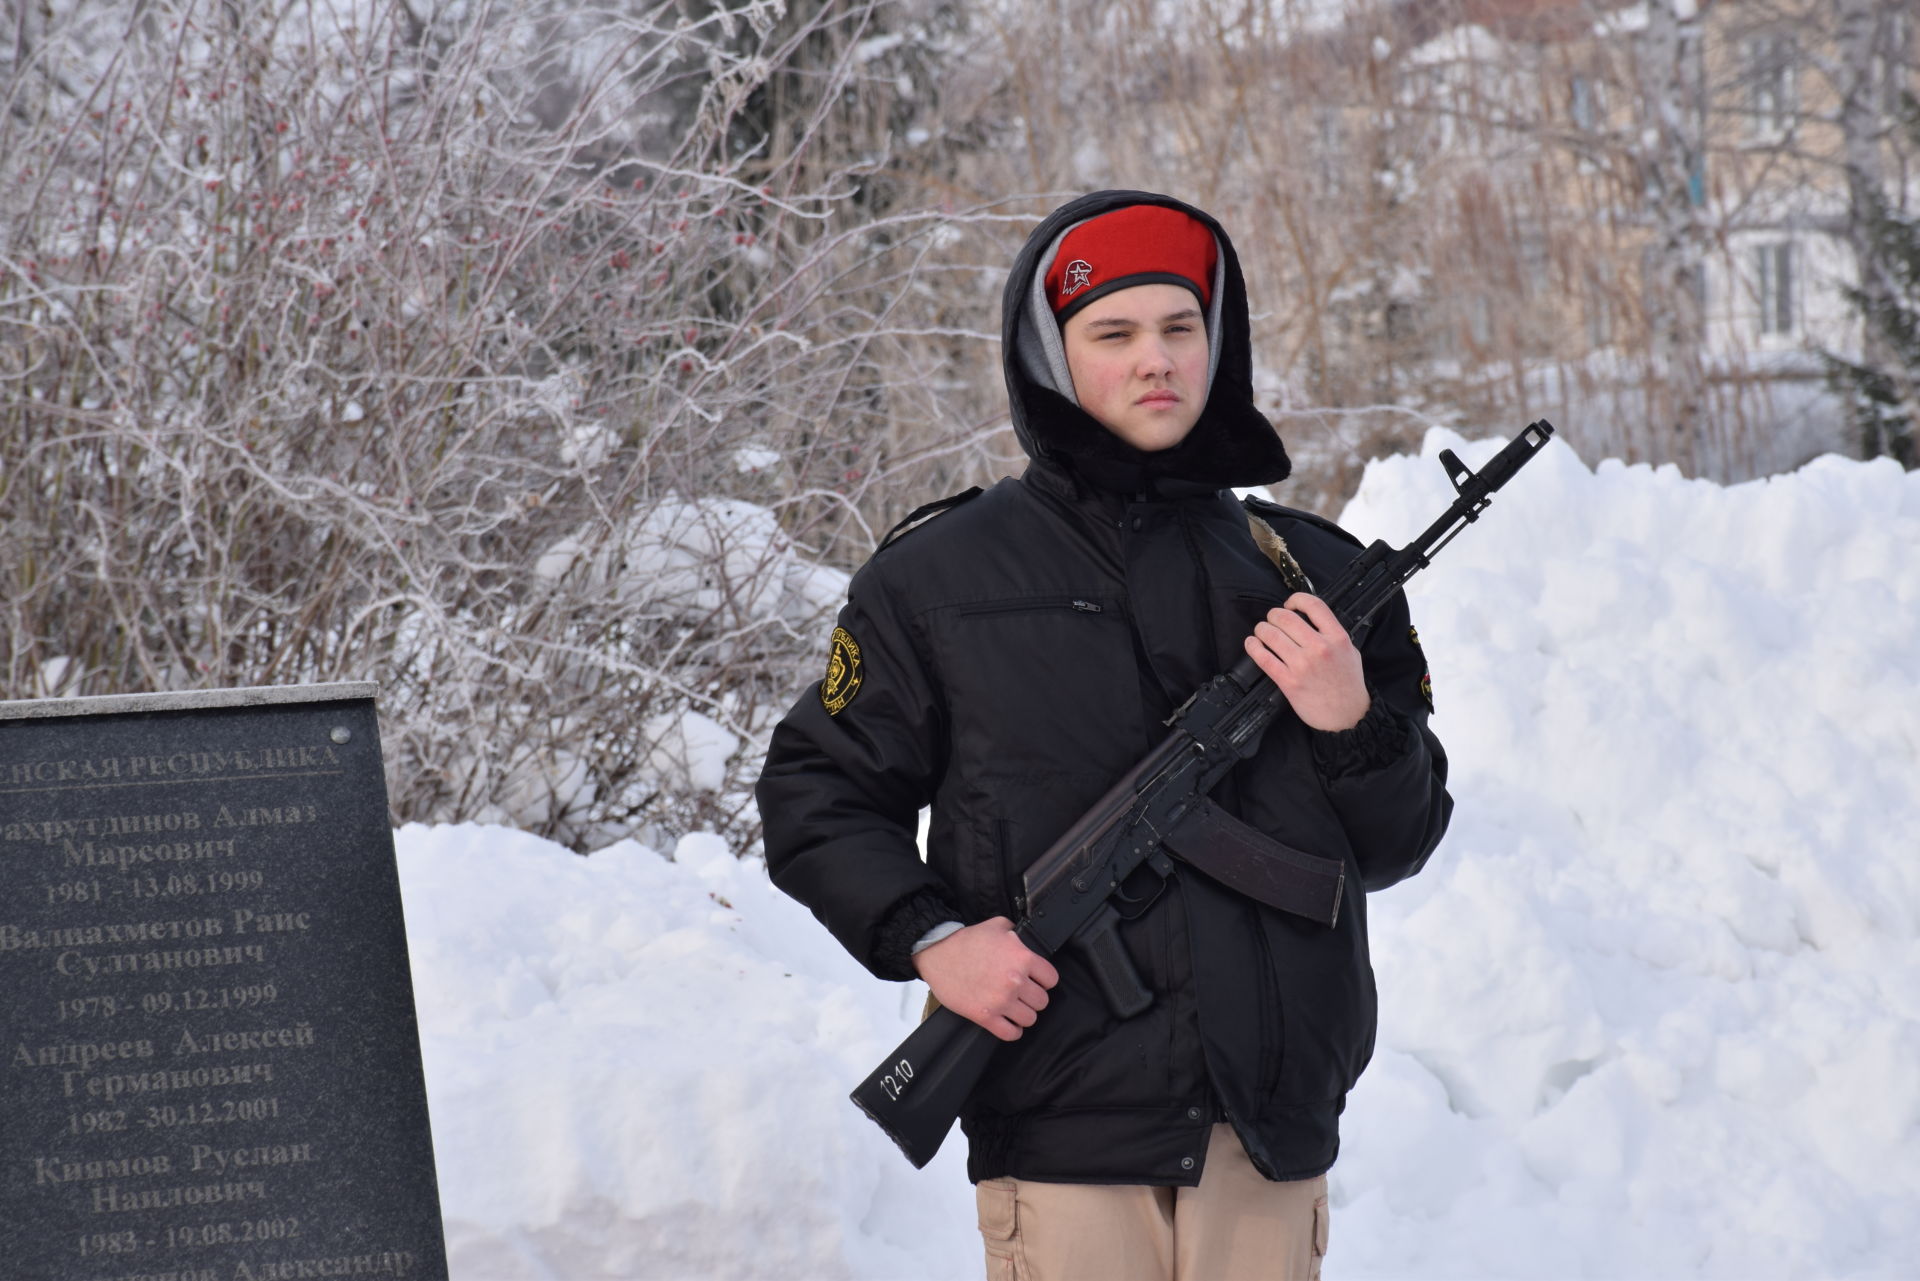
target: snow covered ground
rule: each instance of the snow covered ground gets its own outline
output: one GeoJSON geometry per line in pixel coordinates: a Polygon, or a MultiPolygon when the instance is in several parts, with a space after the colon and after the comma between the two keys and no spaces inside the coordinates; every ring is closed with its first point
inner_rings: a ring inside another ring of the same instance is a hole
{"type": "MultiPolygon", "coordinates": [[[[1793,475],[1727,488],[1610,462],[1591,472],[1556,442],[1411,589],[1453,767],[1454,827],[1422,876],[1373,900],[1373,933],[1383,1007],[1380,1048],[1346,1115],[1328,1278],[1920,1277],[1920,474],[1825,457],[1793,475]]],[[[958,1140],[916,1173],[844,1095],[910,1027],[918,994],[867,978],[806,914],[712,836],[688,836],[668,858],[628,841],[585,859],[508,828],[405,827],[397,838],[449,1244],[459,1278],[977,1278],[981,1263],[958,1140]]],[[[1343,522],[1399,544],[1452,497],[1435,454],[1449,444],[1477,465],[1498,446],[1433,432],[1423,456],[1375,463],[1343,522]]]]}

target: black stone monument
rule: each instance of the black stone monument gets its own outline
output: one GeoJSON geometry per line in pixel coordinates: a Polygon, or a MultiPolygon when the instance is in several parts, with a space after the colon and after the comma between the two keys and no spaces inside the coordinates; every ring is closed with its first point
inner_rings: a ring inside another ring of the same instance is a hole
{"type": "Polygon", "coordinates": [[[0,1090],[0,1275],[21,1281],[288,1281],[305,1277],[446,1278],[447,1266],[372,684],[344,684],[0,703],[0,1009],[5,1009],[5,1088],[0,1090]]]}

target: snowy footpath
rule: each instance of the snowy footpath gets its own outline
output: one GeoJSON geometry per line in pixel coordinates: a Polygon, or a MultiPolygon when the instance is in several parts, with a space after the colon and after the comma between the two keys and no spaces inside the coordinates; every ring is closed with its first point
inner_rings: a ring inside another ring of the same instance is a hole
{"type": "MultiPolygon", "coordinates": [[[[1920,473],[1827,458],[1786,477],[1726,488],[1611,462],[1590,471],[1555,442],[1409,590],[1429,659],[1458,811],[1425,873],[1371,902],[1381,1042],[1344,1120],[1328,1278],[1912,1278],[1920,1275],[1920,473]]],[[[846,1100],[846,1092],[913,1024],[918,992],[870,979],[751,862],[702,834],[659,853],[628,841],[584,858],[507,828],[409,826],[397,835],[447,1233],[456,1278],[976,1279],[981,1259],[958,1138],[917,1173],[846,1100]]],[[[1477,466],[1499,446],[1433,432],[1422,456],[1374,463],[1342,523],[1399,545],[1452,498],[1436,453],[1449,444],[1477,466]]]]}

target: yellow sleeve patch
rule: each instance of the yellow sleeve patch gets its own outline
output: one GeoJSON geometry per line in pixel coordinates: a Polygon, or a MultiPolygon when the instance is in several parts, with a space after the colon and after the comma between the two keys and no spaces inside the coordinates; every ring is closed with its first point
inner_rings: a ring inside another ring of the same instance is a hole
{"type": "Polygon", "coordinates": [[[864,678],[860,646],[844,628],[836,627],[832,634],[827,672],[820,686],[820,698],[829,715],[836,715],[848,705],[860,688],[864,678]]]}

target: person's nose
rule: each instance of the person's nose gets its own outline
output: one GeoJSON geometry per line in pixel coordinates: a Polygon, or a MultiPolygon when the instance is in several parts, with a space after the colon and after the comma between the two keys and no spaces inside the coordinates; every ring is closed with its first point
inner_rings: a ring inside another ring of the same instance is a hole
{"type": "Polygon", "coordinates": [[[1141,378],[1163,377],[1170,373],[1174,362],[1163,338],[1153,337],[1146,340],[1142,345],[1139,362],[1137,367],[1141,378]]]}

